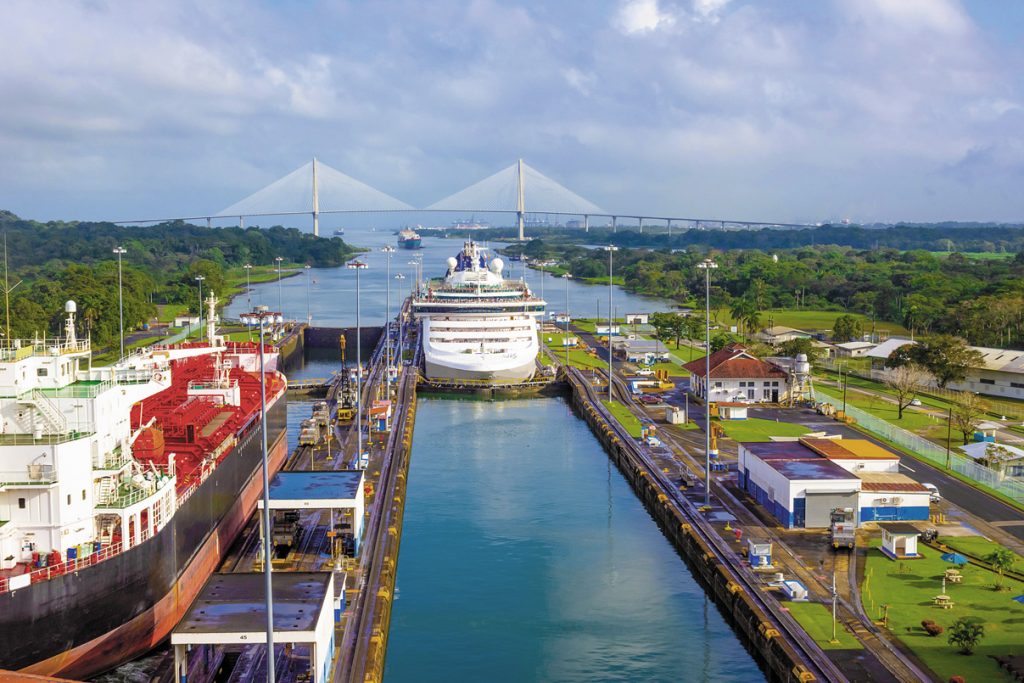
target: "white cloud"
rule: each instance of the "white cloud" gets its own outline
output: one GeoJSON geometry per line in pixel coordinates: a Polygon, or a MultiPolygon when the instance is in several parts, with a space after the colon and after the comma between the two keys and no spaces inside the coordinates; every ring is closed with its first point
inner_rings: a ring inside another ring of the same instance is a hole
{"type": "Polygon", "coordinates": [[[584,96],[590,95],[591,90],[596,81],[595,75],[591,73],[585,73],[575,67],[570,67],[563,70],[562,73],[565,80],[571,87],[584,96]]]}
{"type": "Polygon", "coordinates": [[[695,15],[703,20],[716,22],[722,10],[729,4],[730,0],[693,0],[693,6],[695,15]]]}
{"type": "Polygon", "coordinates": [[[500,2],[496,0],[392,0],[386,3],[281,4],[266,0],[155,0],[145,3],[7,1],[1,4],[0,81],[0,207],[43,218],[195,213],[222,207],[317,155],[327,163],[411,202],[426,204],[522,157],[547,174],[609,209],[779,220],[836,215],[836,206],[909,219],[1024,216],[1018,189],[1024,176],[1019,140],[1024,139],[1022,48],[996,42],[954,0],[838,0],[804,4],[679,0],[613,2],[608,13],[595,12],[587,0],[500,2]]]}
{"type": "Polygon", "coordinates": [[[620,6],[614,22],[617,28],[625,34],[645,33],[661,29],[671,28],[676,22],[676,18],[671,12],[663,11],[659,6],[658,0],[625,0],[620,6]]]}

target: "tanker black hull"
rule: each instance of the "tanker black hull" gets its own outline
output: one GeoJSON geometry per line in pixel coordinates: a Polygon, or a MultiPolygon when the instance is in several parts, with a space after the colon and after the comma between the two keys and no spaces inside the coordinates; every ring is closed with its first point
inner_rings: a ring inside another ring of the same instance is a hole
{"type": "MultiPolygon", "coordinates": [[[[41,674],[85,677],[103,671],[150,648],[164,638],[218,563],[252,511],[256,495],[261,489],[261,445],[259,420],[254,420],[243,433],[236,445],[211,474],[180,507],[169,523],[149,540],[93,566],[0,595],[0,668],[41,674]]],[[[280,467],[286,451],[286,396],[282,395],[267,412],[268,443],[272,445],[271,473],[280,467]]]]}

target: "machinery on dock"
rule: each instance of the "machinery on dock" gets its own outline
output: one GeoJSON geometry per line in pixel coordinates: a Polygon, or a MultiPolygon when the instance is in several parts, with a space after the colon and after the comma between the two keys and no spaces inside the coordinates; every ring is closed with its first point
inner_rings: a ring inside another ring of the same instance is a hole
{"type": "Polygon", "coordinates": [[[300,446],[315,446],[320,442],[322,435],[321,430],[313,419],[309,419],[303,420],[300,426],[300,432],[298,442],[300,446]]]}
{"type": "Polygon", "coordinates": [[[272,541],[275,552],[279,559],[286,557],[291,549],[297,546],[302,530],[299,512],[295,510],[275,511],[272,529],[272,541]]]}
{"type": "Polygon", "coordinates": [[[855,547],[856,537],[856,522],[854,508],[834,508],[830,514],[830,541],[833,548],[837,549],[841,547],[852,549],[855,547]]]}

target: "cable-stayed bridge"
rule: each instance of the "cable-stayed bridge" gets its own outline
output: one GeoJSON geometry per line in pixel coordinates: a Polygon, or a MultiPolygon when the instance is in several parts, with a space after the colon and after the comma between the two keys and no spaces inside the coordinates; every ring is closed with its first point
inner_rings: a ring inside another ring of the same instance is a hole
{"type": "Polygon", "coordinates": [[[230,206],[210,214],[185,217],[115,221],[122,224],[153,223],[175,220],[206,220],[210,226],[213,219],[237,218],[244,227],[245,218],[308,215],[312,217],[314,235],[319,235],[319,219],[322,214],[390,212],[498,213],[516,215],[519,240],[524,239],[525,216],[528,212],[559,216],[573,216],[582,219],[580,227],[588,231],[591,218],[606,218],[613,230],[617,229],[620,219],[632,220],[642,233],[645,224],[652,226],[664,223],[670,235],[673,226],[724,229],[728,227],[749,228],[771,227],[800,228],[815,227],[808,224],[734,220],[675,216],[659,216],[628,212],[610,212],[572,191],[520,160],[506,168],[424,208],[417,208],[314,159],[306,164],[230,206]]]}

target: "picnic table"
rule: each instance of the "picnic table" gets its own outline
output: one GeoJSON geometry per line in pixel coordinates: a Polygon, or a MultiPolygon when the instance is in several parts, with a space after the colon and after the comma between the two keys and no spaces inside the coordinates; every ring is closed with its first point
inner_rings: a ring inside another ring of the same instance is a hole
{"type": "Polygon", "coordinates": [[[945,570],[945,579],[952,583],[961,583],[963,578],[963,577],[959,570],[950,568],[945,570]]]}
{"type": "Polygon", "coordinates": [[[946,594],[942,594],[933,597],[933,604],[937,605],[944,609],[950,609],[956,604],[952,601],[951,596],[946,594]]]}

